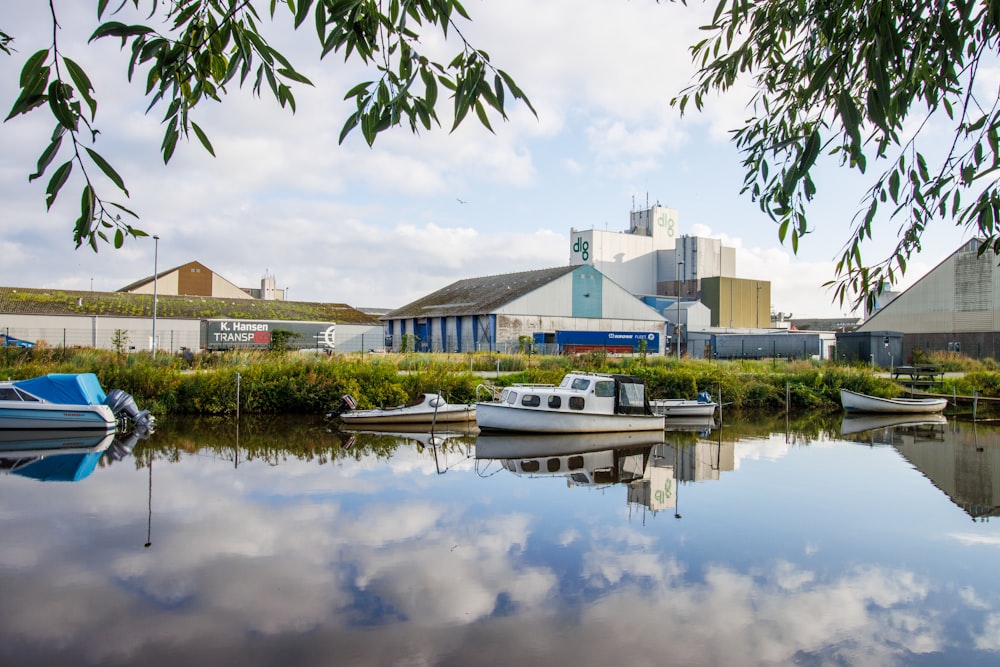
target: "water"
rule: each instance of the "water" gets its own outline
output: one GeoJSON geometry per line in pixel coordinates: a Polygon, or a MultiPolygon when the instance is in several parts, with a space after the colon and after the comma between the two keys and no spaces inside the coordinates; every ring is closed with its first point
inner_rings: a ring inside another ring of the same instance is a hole
{"type": "Polygon", "coordinates": [[[1000,662],[1000,522],[991,519],[1000,509],[1000,430],[952,422],[841,435],[840,417],[785,430],[782,424],[727,424],[722,430],[670,432],[656,444],[635,433],[615,455],[592,437],[566,441],[489,440],[462,435],[431,442],[426,435],[337,434],[316,420],[189,422],[162,421],[154,437],[114,451],[76,481],[46,481],[14,474],[0,475],[0,663],[6,665],[868,665],[993,665],[1000,662]],[[537,473],[513,472],[485,454],[521,447],[514,469],[532,468],[530,453],[585,447],[596,450],[576,455],[576,480],[546,470],[555,456],[541,457],[537,473]]]}

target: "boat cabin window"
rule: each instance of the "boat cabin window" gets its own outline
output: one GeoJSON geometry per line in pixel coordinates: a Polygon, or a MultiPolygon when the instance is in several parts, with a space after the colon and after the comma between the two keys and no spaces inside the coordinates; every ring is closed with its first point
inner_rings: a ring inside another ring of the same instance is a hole
{"type": "Polygon", "coordinates": [[[551,409],[559,409],[561,406],[561,397],[557,395],[552,395],[548,397],[548,407],[551,409]]]}
{"type": "Polygon", "coordinates": [[[595,383],[595,395],[599,397],[614,397],[615,394],[614,389],[614,381],[599,381],[595,383]]]}
{"type": "Polygon", "coordinates": [[[583,378],[576,378],[572,381],[571,388],[573,389],[582,391],[588,389],[590,385],[590,380],[583,378]]]}
{"type": "Polygon", "coordinates": [[[551,458],[547,460],[547,471],[551,473],[558,472],[561,467],[561,461],[557,458],[551,458]]]}
{"type": "Polygon", "coordinates": [[[0,400],[38,402],[40,399],[15,387],[7,387],[3,388],[0,388],[0,400]]]}
{"type": "Polygon", "coordinates": [[[515,404],[517,400],[517,393],[513,391],[507,392],[506,402],[511,405],[515,404]]]}
{"type": "Polygon", "coordinates": [[[520,467],[523,472],[531,473],[539,471],[540,467],[539,460],[529,459],[527,460],[522,460],[520,463],[520,467]]]}
{"type": "Polygon", "coordinates": [[[567,468],[571,470],[578,470],[584,468],[584,457],[579,455],[570,456],[567,462],[567,468]]]}
{"type": "Polygon", "coordinates": [[[522,397],[521,402],[522,405],[528,407],[540,407],[540,397],[537,395],[527,394],[522,397]]]}
{"type": "Polygon", "coordinates": [[[583,410],[585,405],[584,398],[579,396],[573,396],[569,398],[568,405],[570,409],[575,410],[583,410]]]}

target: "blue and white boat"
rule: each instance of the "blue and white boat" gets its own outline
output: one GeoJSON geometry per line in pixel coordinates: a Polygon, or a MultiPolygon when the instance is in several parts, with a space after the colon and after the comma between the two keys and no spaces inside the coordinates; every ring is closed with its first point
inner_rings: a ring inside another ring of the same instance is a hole
{"type": "Polygon", "coordinates": [[[130,420],[136,429],[148,432],[153,431],[154,417],[147,411],[139,411],[130,395],[118,388],[107,394],[94,373],[52,374],[25,380],[0,381],[0,430],[72,430],[115,431],[120,424],[130,420]]]}

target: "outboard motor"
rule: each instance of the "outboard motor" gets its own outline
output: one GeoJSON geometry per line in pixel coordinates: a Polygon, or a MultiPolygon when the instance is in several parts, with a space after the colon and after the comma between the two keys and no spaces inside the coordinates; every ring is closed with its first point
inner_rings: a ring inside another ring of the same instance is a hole
{"type": "Polygon", "coordinates": [[[153,432],[155,424],[155,417],[147,410],[139,410],[132,396],[120,389],[113,389],[107,396],[105,404],[109,406],[117,418],[121,420],[126,419],[131,421],[134,426],[134,430],[142,437],[147,437],[153,432]]]}
{"type": "Polygon", "coordinates": [[[328,419],[334,418],[345,412],[356,409],[356,402],[354,398],[348,394],[345,394],[341,399],[338,405],[326,415],[328,419]]]}

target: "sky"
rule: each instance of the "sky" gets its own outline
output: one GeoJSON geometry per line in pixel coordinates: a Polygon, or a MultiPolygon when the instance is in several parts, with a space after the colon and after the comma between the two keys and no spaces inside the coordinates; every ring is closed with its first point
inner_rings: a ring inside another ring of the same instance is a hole
{"type": "MultiPolygon", "coordinates": [[[[831,166],[822,166],[809,216],[815,231],[801,240],[798,255],[778,241],[777,228],[741,190],[743,175],[729,132],[748,114],[746,89],[710,101],[704,111],[681,114],[668,102],[691,82],[695,70],[689,52],[715,5],[616,0],[465,2],[473,22],[461,24],[462,33],[519,83],[537,111],[537,118],[523,104],[510,107],[508,120],[492,118],[493,134],[471,119],[450,133],[450,100],[438,109],[444,127],[414,135],[405,127],[391,129],[369,147],[357,132],[338,145],[341,128],[354,107],[344,93],[372,75],[334,54],[321,61],[311,23],[294,32],[286,16],[262,26],[271,43],[316,85],[296,88],[296,113],[233,85],[221,104],[208,102],[193,115],[216,149],[214,159],[194,140],[179,145],[168,166],[160,157],[162,107],[146,112],[142,74],[129,86],[127,54],[112,39],[86,45],[97,23],[95,2],[56,1],[59,47],[89,73],[98,101],[96,149],[123,175],[130,198],[108,189],[105,195],[136,212],[149,238],[127,240],[124,248],[76,249],[71,236],[82,184],[73,176],[49,212],[44,203],[46,178],[27,181],[55,123],[45,109],[0,124],[0,221],[3,227],[0,286],[111,291],[154,273],[196,260],[241,287],[256,287],[269,274],[290,300],[343,303],[360,308],[397,308],[460,279],[567,265],[571,228],[627,230],[630,211],[656,204],[678,209],[681,234],[720,238],[735,249],[737,277],[772,281],[772,310],[800,317],[839,317],[853,310],[836,302],[827,287],[868,183],[831,166]]],[[[48,4],[0,0],[0,30],[15,37],[15,57],[0,56],[0,108],[5,118],[18,94],[18,76],[24,59],[53,41],[48,4]]],[[[904,289],[958,248],[970,234],[945,223],[927,230],[923,253],[909,262],[904,289]]],[[[872,261],[891,252],[899,224],[888,222],[875,235],[865,259],[872,261]]],[[[453,54],[437,35],[423,42],[430,53],[453,54]]],[[[145,17],[127,14],[117,20],[138,24],[145,17]]]]}

